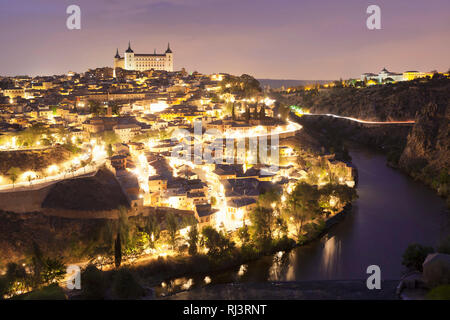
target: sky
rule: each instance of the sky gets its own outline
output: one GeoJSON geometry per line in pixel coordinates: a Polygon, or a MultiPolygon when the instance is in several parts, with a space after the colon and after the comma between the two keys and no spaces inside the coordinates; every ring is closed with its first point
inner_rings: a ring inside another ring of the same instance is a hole
{"type": "Polygon", "coordinates": [[[316,80],[360,77],[363,72],[378,72],[384,67],[395,72],[410,70],[429,71],[433,70],[446,71],[450,68],[450,1],[446,0],[277,0],[44,0],[0,0],[0,75],[41,75],[62,74],[69,71],[84,72],[89,68],[112,66],[116,48],[123,54],[130,40],[135,53],[164,52],[169,41],[174,55],[175,68],[206,73],[224,72],[238,75],[246,73],[259,78],[316,80]],[[81,30],[69,30],[66,26],[67,14],[66,9],[71,3],[81,7],[81,30]],[[374,4],[381,8],[381,30],[370,30],[366,27],[367,7],[374,4]]]}

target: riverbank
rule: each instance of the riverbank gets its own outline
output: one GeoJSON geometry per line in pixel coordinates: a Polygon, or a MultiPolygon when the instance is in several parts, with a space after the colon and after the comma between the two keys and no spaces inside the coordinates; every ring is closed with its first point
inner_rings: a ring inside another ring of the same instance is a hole
{"type": "Polygon", "coordinates": [[[270,250],[265,252],[236,248],[231,254],[221,258],[213,257],[204,254],[192,256],[180,256],[159,258],[150,262],[131,265],[129,268],[141,280],[145,287],[154,287],[156,292],[157,296],[166,296],[180,291],[189,289],[189,279],[196,279],[197,283],[203,282],[205,278],[212,274],[219,274],[231,270],[240,269],[247,264],[258,260],[265,257],[270,257],[275,254],[280,255],[289,254],[290,251],[308,244],[321,238],[343,219],[351,210],[351,204],[348,204],[342,211],[325,220],[325,227],[318,232],[306,234],[304,240],[300,243],[296,243],[291,239],[284,238],[274,241],[270,250]],[[179,277],[185,279],[180,281],[179,277]]]}
{"type": "Polygon", "coordinates": [[[354,281],[315,281],[293,282],[242,283],[235,283],[214,285],[183,292],[170,296],[161,298],[171,300],[272,300],[284,300],[288,297],[291,300],[397,300],[398,298],[395,291],[398,281],[391,280],[381,282],[381,290],[368,290],[365,281],[352,280],[354,281]]]}

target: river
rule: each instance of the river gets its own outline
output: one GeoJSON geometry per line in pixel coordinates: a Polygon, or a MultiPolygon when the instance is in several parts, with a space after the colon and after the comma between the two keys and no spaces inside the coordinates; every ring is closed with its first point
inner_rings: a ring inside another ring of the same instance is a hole
{"type": "Polygon", "coordinates": [[[355,201],[351,212],[322,238],[309,244],[284,253],[280,252],[272,256],[264,257],[237,268],[216,274],[200,275],[194,277],[173,279],[157,289],[157,294],[165,294],[210,284],[238,282],[294,281],[317,280],[346,280],[367,278],[366,270],[369,265],[378,265],[381,269],[382,280],[395,280],[400,278],[403,270],[401,263],[403,252],[409,244],[415,242],[425,245],[436,246],[442,238],[450,233],[450,220],[445,201],[424,185],[415,181],[398,171],[387,166],[384,156],[373,151],[352,147],[350,154],[359,174],[358,191],[359,198],[355,201]]]}

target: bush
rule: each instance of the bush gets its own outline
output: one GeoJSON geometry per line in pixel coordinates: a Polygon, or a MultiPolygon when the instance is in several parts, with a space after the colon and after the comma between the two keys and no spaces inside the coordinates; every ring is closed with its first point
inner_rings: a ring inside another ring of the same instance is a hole
{"type": "Polygon", "coordinates": [[[23,297],[24,300],[66,300],[67,298],[63,290],[58,284],[54,283],[48,286],[32,292],[28,294],[23,297]]]}
{"type": "Polygon", "coordinates": [[[289,238],[286,236],[285,236],[281,238],[273,241],[273,250],[278,251],[286,251],[291,249],[295,246],[295,242],[293,239],[289,238]]]}
{"type": "Polygon", "coordinates": [[[136,280],[132,273],[127,269],[122,268],[115,273],[112,287],[112,291],[115,297],[121,299],[138,299],[144,295],[144,290],[141,286],[136,280]]]}
{"type": "Polygon", "coordinates": [[[423,272],[422,265],[426,258],[428,254],[433,253],[434,249],[430,247],[423,246],[419,244],[410,244],[405,251],[402,257],[402,265],[406,266],[410,270],[415,270],[423,272]]]}
{"type": "Polygon", "coordinates": [[[106,282],[103,273],[99,270],[93,265],[89,265],[81,274],[81,281],[82,295],[84,299],[95,300],[101,300],[105,298],[106,288],[106,282]]]}
{"type": "Polygon", "coordinates": [[[450,300],[450,285],[441,285],[434,288],[427,293],[426,298],[430,300],[450,300]]]}
{"type": "Polygon", "coordinates": [[[4,295],[5,295],[9,292],[10,288],[10,284],[7,278],[3,276],[4,277],[0,277],[0,300],[2,300],[4,295]]]}

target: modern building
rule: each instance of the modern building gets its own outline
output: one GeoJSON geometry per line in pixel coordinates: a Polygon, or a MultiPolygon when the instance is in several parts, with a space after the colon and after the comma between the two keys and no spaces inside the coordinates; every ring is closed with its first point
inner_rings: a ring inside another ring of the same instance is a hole
{"type": "Polygon", "coordinates": [[[173,72],[173,53],[171,49],[169,43],[165,53],[157,53],[155,49],[153,54],[146,53],[142,54],[134,53],[129,42],[128,48],[122,57],[119,54],[118,48],[114,59],[114,68],[121,68],[127,70],[144,71],[152,69],[155,70],[161,70],[171,72],[173,72]]]}

